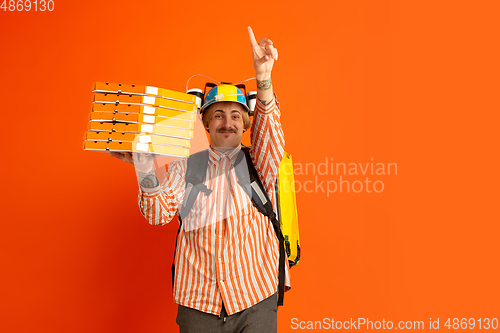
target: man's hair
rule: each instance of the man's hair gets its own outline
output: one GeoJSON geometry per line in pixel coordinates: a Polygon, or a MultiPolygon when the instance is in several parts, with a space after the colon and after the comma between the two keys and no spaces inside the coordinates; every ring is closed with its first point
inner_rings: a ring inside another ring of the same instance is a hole
{"type": "MultiPolygon", "coordinates": [[[[212,109],[213,111],[214,106],[222,102],[217,102],[219,103],[214,103],[211,105],[203,112],[202,119],[204,127],[206,128],[212,119],[213,114],[212,109]]],[[[243,120],[244,130],[247,130],[250,126],[251,124],[250,117],[247,111],[242,107],[244,109],[242,113],[241,113],[243,120]]]]}

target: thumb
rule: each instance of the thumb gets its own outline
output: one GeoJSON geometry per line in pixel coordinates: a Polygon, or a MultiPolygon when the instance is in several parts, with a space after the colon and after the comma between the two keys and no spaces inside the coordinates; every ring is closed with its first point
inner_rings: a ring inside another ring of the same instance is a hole
{"type": "Polygon", "coordinates": [[[255,62],[256,65],[259,66],[263,65],[264,64],[272,58],[268,55],[265,55],[255,62]]]}

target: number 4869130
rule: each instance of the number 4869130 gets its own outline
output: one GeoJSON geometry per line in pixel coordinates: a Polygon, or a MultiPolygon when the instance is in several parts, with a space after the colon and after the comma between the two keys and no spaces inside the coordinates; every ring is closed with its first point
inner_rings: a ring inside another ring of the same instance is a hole
{"type": "Polygon", "coordinates": [[[29,0],[17,0],[19,1],[11,0],[4,0],[1,5],[0,9],[6,11],[31,11],[32,9],[35,11],[54,11],[54,0],[37,0],[33,1],[29,0]]]}

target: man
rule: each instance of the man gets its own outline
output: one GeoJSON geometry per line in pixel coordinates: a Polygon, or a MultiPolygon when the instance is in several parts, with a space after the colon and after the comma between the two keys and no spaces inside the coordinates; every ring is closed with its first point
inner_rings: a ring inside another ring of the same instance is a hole
{"type": "MultiPolygon", "coordinates": [[[[211,193],[207,194],[200,192],[188,215],[182,217],[182,225],[177,238],[175,262],[174,299],[179,304],[177,320],[181,332],[277,332],[277,303],[279,243],[269,218],[258,212],[239,184],[233,167],[241,147],[241,136],[251,125],[244,95],[234,86],[220,85],[209,92],[201,109],[203,123],[210,137],[209,159],[204,183],[211,193]]],[[[284,137],[280,122],[280,111],[273,92],[271,74],[274,63],[278,58],[278,52],[271,40],[264,38],[258,44],[251,28],[247,27],[252,49],[254,66],[257,82],[257,101],[251,129],[251,158],[266,191],[276,210],[274,186],[279,166],[284,150],[284,137]]],[[[166,178],[160,185],[153,169],[153,156],[142,154],[135,155],[111,153],[116,157],[134,164],[139,176],[140,187],[138,200],[141,211],[150,224],[162,225],[171,221],[175,214],[179,214],[187,191],[185,179],[187,158],[176,160],[168,165],[166,178]]],[[[286,266],[285,286],[289,286],[289,274],[286,266]]]]}

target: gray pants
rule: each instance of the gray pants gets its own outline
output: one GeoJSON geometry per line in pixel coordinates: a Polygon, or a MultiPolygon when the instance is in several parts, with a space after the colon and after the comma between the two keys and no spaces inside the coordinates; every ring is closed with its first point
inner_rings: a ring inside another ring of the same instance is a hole
{"type": "Polygon", "coordinates": [[[220,316],[213,315],[183,306],[179,305],[177,317],[176,321],[179,326],[180,333],[248,333],[252,332],[259,333],[273,333],[277,332],[277,294],[274,295],[260,302],[249,308],[228,317],[224,305],[220,316]]]}

